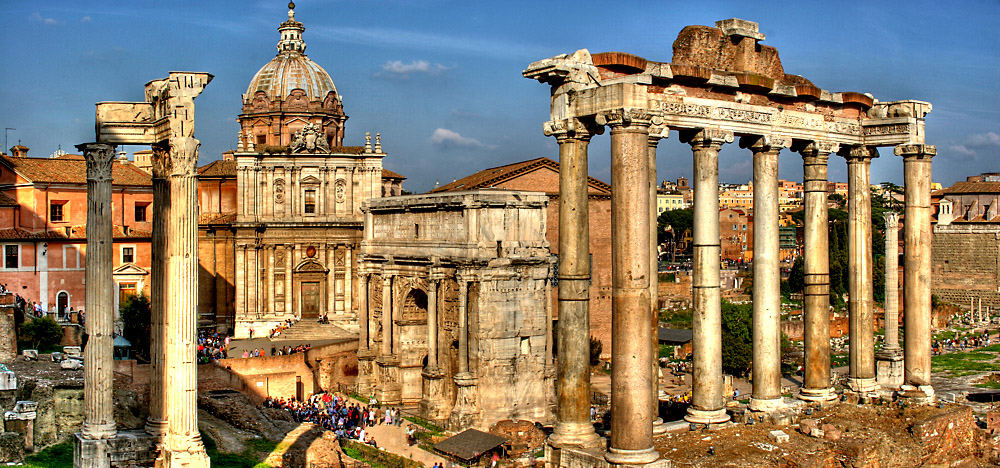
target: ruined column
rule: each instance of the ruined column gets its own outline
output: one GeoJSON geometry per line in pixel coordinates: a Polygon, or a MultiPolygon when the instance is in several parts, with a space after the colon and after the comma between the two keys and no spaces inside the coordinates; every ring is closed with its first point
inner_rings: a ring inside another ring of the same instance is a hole
{"type": "Polygon", "coordinates": [[[741,138],[740,145],[753,151],[753,205],[754,211],[753,236],[752,367],[752,392],[749,408],[754,411],[773,411],[784,405],[781,393],[780,306],[780,270],[778,176],[778,155],[785,143],[778,138],[753,136],[741,138]]]}
{"type": "Polygon", "coordinates": [[[895,154],[903,157],[904,167],[905,220],[904,227],[904,375],[904,395],[915,397],[919,401],[934,401],[934,391],[931,385],[931,326],[932,319],[931,296],[931,236],[930,206],[931,160],[937,153],[934,145],[911,144],[896,146],[895,154]]]}
{"type": "Polygon", "coordinates": [[[167,273],[170,280],[170,291],[165,312],[168,326],[168,340],[163,344],[169,385],[167,433],[157,466],[175,468],[209,467],[209,461],[200,437],[197,424],[197,378],[196,345],[198,280],[198,219],[196,166],[200,144],[197,139],[182,136],[170,138],[170,193],[172,222],[169,226],[169,248],[167,262],[167,273]]]}
{"type": "Polygon", "coordinates": [[[722,363],[721,354],[721,305],[720,274],[721,252],[719,226],[718,153],[724,143],[733,142],[733,133],[717,129],[705,129],[694,133],[682,134],[682,138],[691,144],[694,156],[693,177],[694,205],[693,248],[694,252],[692,285],[693,305],[693,388],[692,403],[685,418],[689,422],[706,424],[723,423],[729,420],[724,407],[722,363]]]}
{"type": "Polygon", "coordinates": [[[359,362],[359,368],[357,384],[357,392],[361,395],[366,395],[370,393],[374,377],[375,368],[373,362],[375,355],[370,345],[370,324],[368,273],[365,269],[359,272],[359,312],[358,316],[359,326],[359,349],[357,354],[359,362]]]}
{"type": "Polygon", "coordinates": [[[654,435],[665,433],[667,428],[659,414],[659,401],[658,397],[659,385],[659,376],[658,356],[659,352],[658,333],[659,324],[658,315],[658,287],[657,210],[657,187],[656,150],[660,139],[669,137],[669,127],[655,126],[649,128],[648,149],[648,174],[650,197],[649,205],[650,219],[649,227],[650,247],[650,286],[651,322],[652,329],[651,338],[652,358],[651,362],[652,376],[652,388],[651,403],[653,423],[652,428],[654,435]]]}
{"type": "Polygon", "coordinates": [[[590,394],[589,351],[590,319],[589,315],[590,257],[587,150],[592,133],[580,120],[546,122],[545,135],[555,136],[559,145],[560,161],[559,185],[558,304],[559,321],[556,338],[559,355],[557,366],[557,416],[554,430],[548,441],[553,447],[595,447],[602,444],[602,439],[598,437],[590,420],[590,394]]]}
{"type": "MultiPolygon", "coordinates": [[[[113,439],[116,435],[113,394],[113,349],[114,289],[112,277],[113,253],[111,200],[112,184],[112,168],[116,155],[114,145],[89,143],[76,146],[85,156],[87,172],[87,247],[85,281],[85,309],[88,316],[85,325],[89,338],[85,348],[84,375],[84,420],[81,431],[82,439],[113,439]]],[[[83,466],[109,466],[109,460],[94,460],[83,461],[83,466]]]]}
{"type": "Polygon", "coordinates": [[[651,114],[645,110],[625,108],[598,115],[598,124],[606,123],[611,127],[612,185],[612,335],[612,387],[611,392],[612,414],[611,442],[605,458],[611,463],[624,464],[650,463],[660,458],[652,444],[651,408],[652,368],[650,284],[649,235],[649,172],[648,143],[651,114]]]}
{"type": "Polygon", "coordinates": [[[876,380],[882,388],[897,390],[903,383],[903,351],[899,348],[898,334],[898,213],[887,211],[883,214],[885,222],[885,286],[884,333],[885,341],[881,350],[875,355],[876,363],[876,380]]]}
{"type": "Polygon", "coordinates": [[[809,401],[828,401],[837,398],[831,384],[829,286],[829,254],[827,190],[828,154],[838,151],[838,145],[824,142],[811,142],[799,150],[803,159],[804,181],[804,304],[803,310],[804,332],[804,352],[805,374],[798,398],[809,401]]]}
{"type": "Polygon", "coordinates": [[[422,371],[423,382],[420,409],[425,418],[434,421],[441,421],[447,416],[446,409],[444,378],[445,374],[438,366],[439,341],[438,336],[438,290],[440,281],[444,277],[439,273],[433,272],[429,274],[427,308],[428,348],[427,365],[422,371]]]}
{"type": "Polygon", "coordinates": [[[850,149],[845,156],[848,164],[849,219],[848,232],[848,244],[849,344],[850,366],[848,383],[851,390],[860,393],[866,393],[876,390],[874,354],[874,326],[873,303],[871,198],[870,183],[870,166],[872,158],[879,157],[875,147],[858,146],[850,149]]]}
{"type": "Polygon", "coordinates": [[[455,431],[467,428],[477,424],[479,410],[476,392],[477,378],[475,372],[470,372],[469,361],[469,342],[468,295],[469,279],[458,276],[459,291],[458,332],[459,336],[458,371],[453,377],[457,390],[454,406],[448,420],[448,428],[455,431]]]}
{"type": "Polygon", "coordinates": [[[152,183],[153,193],[151,254],[150,367],[150,412],[144,429],[149,433],[159,439],[166,434],[167,423],[168,393],[165,386],[167,380],[164,362],[164,352],[168,329],[165,312],[169,288],[167,272],[167,262],[170,225],[173,221],[170,209],[169,145],[164,144],[153,145],[152,170],[152,183]]]}

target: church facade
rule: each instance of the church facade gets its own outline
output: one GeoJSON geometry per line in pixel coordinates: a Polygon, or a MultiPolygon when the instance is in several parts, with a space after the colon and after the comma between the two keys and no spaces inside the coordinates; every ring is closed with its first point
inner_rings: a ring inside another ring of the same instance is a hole
{"type": "Polygon", "coordinates": [[[361,202],[398,191],[403,177],[383,169],[380,135],[366,134],[363,146],[343,146],[346,119],[341,98],[328,72],[305,55],[304,27],[289,9],[288,19],[279,25],[278,54],[255,74],[242,98],[243,104],[237,149],[210,171],[215,177],[203,177],[200,186],[202,202],[213,199],[216,188],[223,199],[225,180],[235,185],[235,204],[219,203],[202,206],[202,243],[214,249],[221,232],[232,239],[234,249],[230,255],[213,255],[212,261],[202,256],[202,273],[211,284],[232,288],[232,309],[218,306],[218,298],[227,296],[216,289],[204,292],[202,322],[223,330],[232,330],[235,337],[263,336],[284,320],[316,320],[324,316],[332,322],[352,328],[357,327],[357,251],[363,236],[361,202]],[[220,213],[209,213],[218,206],[220,213]]]}

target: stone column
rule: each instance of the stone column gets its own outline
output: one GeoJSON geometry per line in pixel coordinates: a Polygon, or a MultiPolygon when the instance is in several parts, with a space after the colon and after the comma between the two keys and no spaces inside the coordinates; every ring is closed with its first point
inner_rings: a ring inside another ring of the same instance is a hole
{"type": "Polygon", "coordinates": [[[689,422],[705,424],[723,423],[729,420],[724,407],[722,363],[721,354],[721,308],[720,273],[721,253],[719,228],[718,173],[718,153],[724,143],[733,142],[733,133],[717,129],[705,129],[695,133],[681,135],[691,144],[694,155],[693,177],[694,203],[694,218],[693,235],[694,253],[692,286],[693,304],[693,388],[692,403],[685,418],[689,422]]]}
{"type": "Polygon", "coordinates": [[[428,316],[427,320],[428,338],[428,360],[427,369],[436,369],[438,366],[438,330],[437,307],[437,293],[439,281],[437,278],[431,278],[428,282],[427,306],[428,316]]]}
{"type": "Polygon", "coordinates": [[[556,137],[559,147],[559,187],[558,294],[558,312],[559,320],[556,338],[559,355],[556,386],[558,398],[556,423],[547,443],[556,447],[596,447],[602,444],[602,439],[598,437],[590,420],[590,384],[589,351],[590,321],[589,313],[590,259],[590,238],[588,192],[588,161],[587,150],[592,133],[580,120],[546,122],[544,134],[556,137]]]}
{"type": "Polygon", "coordinates": [[[357,386],[357,392],[362,395],[367,395],[371,390],[375,370],[373,362],[375,355],[370,346],[370,321],[368,291],[369,291],[368,284],[369,276],[366,271],[361,271],[359,278],[359,348],[358,352],[359,368],[357,386]]]}
{"type": "Polygon", "coordinates": [[[368,274],[361,274],[359,278],[359,285],[360,289],[359,294],[359,353],[362,351],[369,351],[370,342],[369,339],[369,311],[367,294],[368,292],[368,274]]]}
{"type": "Polygon", "coordinates": [[[779,229],[778,160],[779,153],[786,143],[775,137],[750,136],[741,138],[740,145],[753,151],[753,240],[752,363],[752,392],[749,408],[754,411],[773,411],[784,405],[781,393],[780,306],[780,264],[779,229]]]}
{"type": "Polygon", "coordinates": [[[657,146],[660,139],[669,137],[669,127],[655,126],[649,128],[648,152],[649,210],[650,215],[649,230],[650,250],[649,254],[650,264],[650,287],[651,323],[652,329],[651,338],[652,358],[651,362],[652,382],[651,406],[653,419],[652,430],[654,435],[665,433],[667,428],[659,414],[659,401],[658,397],[659,385],[659,376],[658,356],[659,352],[658,333],[659,324],[658,315],[658,275],[657,222],[658,213],[657,206],[657,185],[656,152],[657,146]]]}
{"type": "Polygon", "coordinates": [[[805,376],[798,398],[809,401],[828,401],[837,398],[831,384],[830,351],[829,270],[829,254],[827,190],[828,158],[830,153],[837,151],[839,145],[822,142],[812,142],[799,150],[803,158],[804,180],[804,294],[803,320],[804,324],[804,350],[805,376]]]}
{"type": "MultiPolygon", "coordinates": [[[[78,144],[78,149],[84,153],[87,171],[87,247],[85,281],[85,307],[87,318],[85,325],[89,338],[85,348],[84,375],[84,420],[81,431],[82,439],[113,439],[116,435],[113,393],[113,347],[114,289],[112,277],[113,258],[111,198],[112,186],[112,166],[116,156],[114,146],[100,143],[78,144]]],[[[85,466],[109,466],[109,460],[87,460],[85,466]]]]}
{"type": "Polygon", "coordinates": [[[345,180],[346,184],[345,207],[347,217],[351,218],[355,216],[354,190],[356,171],[356,167],[351,166],[347,170],[345,180]]]}
{"type": "Polygon", "coordinates": [[[652,368],[650,283],[649,234],[650,210],[648,140],[652,114],[645,110],[619,109],[598,116],[598,123],[611,126],[612,226],[612,379],[611,398],[613,414],[610,445],[605,457],[609,462],[619,464],[639,464],[652,462],[660,458],[652,443],[652,368]]]}
{"type": "Polygon", "coordinates": [[[285,251],[286,270],[285,279],[285,293],[284,297],[285,303],[285,315],[291,315],[294,319],[293,300],[293,282],[292,280],[294,264],[293,254],[294,252],[294,244],[285,244],[285,251]]]}
{"type": "Polygon", "coordinates": [[[903,157],[905,202],[904,215],[904,332],[904,395],[915,397],[919,400],[933,401],[935,392],[931,386],[931,323],[932,319],[931,296],[931,237],[930,204],[931,160],[936,154],[936,147],[931,145],[914,144],[896,146],[895,154],[903,157]]]}
{"type": "Polygon", "coordinates": [[[870,169],[871,159],[879,155],[874,147],[852,147],[846,155],[848,166],[849,217],[848,238],[849,348],[850,355],[849,388],[854,392],[865,393],[876,390],[874,355],[874,318],[873,313],[871,196],[870,187],[870,169]]]}
{"type": "Polygon", "coordinates": [[[350,317],[353,307],[353,279],[355,274],[353,266],[354,262],[353,248],[353,244],[346,244],[344,251],[343,286],[343,313],[346,314],[345,317],[350,317]]]}
{"type": "Polygon", "coordinates": [[[440,421],[447,417],[444,398],[445,394],[444,381],[444,372],[439,368],[438,363],[439,342],[438,337],[438,289],[442,275],[431,272],[428,279],[427,319],[428,339],[428,347],[427,366],[423,369],[421,374],[423,379],[422,397],[419,405],[423,415],[430,420],[440,421]]]}
{"type": "Polygon", "coordinates": [[[164,347],[168,337],[168,329],[165,317],[165,310],[169,288],[167,284],[169,280],[166,271],[169,240],[169,225],[171,224],[169,174],[167,164],[169,147],[165,145],[153,145],[152,170],[152,182],[153,194],[151,254],[150,367],[150,403],[150,413],[144,429],[150,434],[158,438],[162,437],[166,432],[168,393],[165,386],[166,378],[166,369],[164,365],[164,347]]]}
{"type": "Polygon", "coordinates": [[[458,320],[459,320],[458,327],[459,342],[458,351],[458,374],[469,374],[469,347],[468,324],[467,306],[468,296],[468,281],[463,279],[459,279],[458,320]]]}
{"type": "Polygon", "coordinates": [[[209,460],[201,440],[197,424],[197,378],[196,345],[198,281],[198,237],[197,176],[196,169],[199,141],[190,137],[172,137],[170,144],[170,196],[172,221],[168,235],[170,239],[167,261],[167,273],[170,280],[170,292],[165,310],[169,337],[164,346],[164,362],[167,369],[169,398],[167,432],[162,450],[156,463],[157,467],[183,468],[209,467],[209,460]]]}
{"type": "Polygon", "coordinates": [[[393,310],[391,288],[392,290],[392,275],[383,269],[382,277],[383,283],[382,306],[382,333],[381,354],[385,357],[394,355],[393,343],[394,339],[393,334],[393,322],[392,318],[393,310]]]}
{"type": "Polygon", "coordinates": [[[459,289],[459,345],[458,372],[453,377],[457,390],[454,407],[448,421],[448,429],[453,430],[463,429],[477,424],[480,410],[477,399],[476,390],[477,377],[474,373],[470,372],[469,361],[469,342],[468,291],[469,279],[458,277],[459,289]]]}
{"type": "Polygon", "coordinates": [[[898,389],[903,383],[903,351],[899,348],[898,332],[898,214],[887,210],[884,214],[885,224],[885,288],[884,331],[885,341],[881,350],[875,355],[876,361],[876,379],[881,387],[889,389],[898,389]]]}

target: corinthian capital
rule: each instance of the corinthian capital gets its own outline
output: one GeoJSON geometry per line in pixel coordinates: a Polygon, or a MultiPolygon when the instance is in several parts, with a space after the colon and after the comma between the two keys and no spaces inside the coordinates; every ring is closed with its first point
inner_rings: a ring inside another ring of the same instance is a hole
{"type": "Polygon", "coordinates": [[[547,136],[554,136],[560,141],[566,139],[575,139],[588,140],[594,135],[598,135],[604,132],[603,126],[597,125],[591,120],[587,120],[575,118],[569,119],[548,121],[543,124],[543,133],[547,136]]]}
{"type": "Polygon", "coordinates": [[[109,144],[97,143],[84,143],[86,144],[75,145],[77,149],[83,152],[86,163],[87,173],[87,179],[90,181],[103,182],[112,182],[112,167],[115,156],[115,146],[109,144]]]}
{"type": "Polygon", "coordinates": [[[704,129],[689,131],[681,133],[681,142],[688,143],[694,148],[711,148],[720,149],[723,144],[734,142],[734,132],[717,128],[707,128],[704,129]]]}
{"type": "Polygon", "coordinates": [[[161,179],[164,178],[169,177],[171,170],[171,160],[169,156],[169,144],[165,142],[152,144],[151,147],[153,154],[151,160],[152,165],[151,170],[153,178],[161,179]]]}
{"type": "Polygon", "coordinates": [[[829,154],[836,153],[841,149],[839,143],[827,141],[803,141],[797,140],[792,147],[793,151],[799,152],[803,158],[820,158],[823,162],[827,161],[829,154]]]}
{"type": "Polygon", "coordinates": [[[936,155],[936,146],[923,144],[904,144],[894,147],[894,153],[895,155],[907,158],[929,159],[936,155]]]}
{"type": "Polygon", "coordinates": [[[870,146],[849,146],[851,147],[842,148],[838,154],[845,158],[849,163],[866,162],[870,163],[871,159],[879,157],[879,155],[876,147],[870,146]]]}
{"type": "Polygon", "coordinates": [[[886,229],[898,229],[898,222],[899,216],[897,213],[890,211],[885,211],[883,214],[885,222],[886,229]]]}
{"type": "Polygon", "coordinates": [[[662,117],[658,116],[651,110],[639,108],[619,108],[599,113],[595,116],[595,120],[598,125],[607,125],[613,127],[648,126],[662,122],[662,117]]]}
{"type": "Polygon", "coordinates": [[[749,135],[741,137],[739,144],[740,148],[750,149],[753,153],[778,151],[791,146],[791,138],[779,135],[749,135]]]}
{"type": "Polygon", "coordinates": [[[191,176],[195,175],[198,156],[198,150],[200,146],[200,141],[191,137],[176,137],[170,139],[170,149],[169,153],[170,165],[170,175],[175,176],[191,176]]]}

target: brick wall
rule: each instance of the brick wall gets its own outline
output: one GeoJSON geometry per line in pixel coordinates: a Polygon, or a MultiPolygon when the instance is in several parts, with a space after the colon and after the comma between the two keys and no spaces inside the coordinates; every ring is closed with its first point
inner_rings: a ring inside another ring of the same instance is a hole
{"type": "Polygon", "coordinates": [[[932,247],[932,293],[942,300],[961,306],[969,304],[971,298],[982,299],[983,306],[1000,307],[1000,232],[934,232],[932,247]]]}

